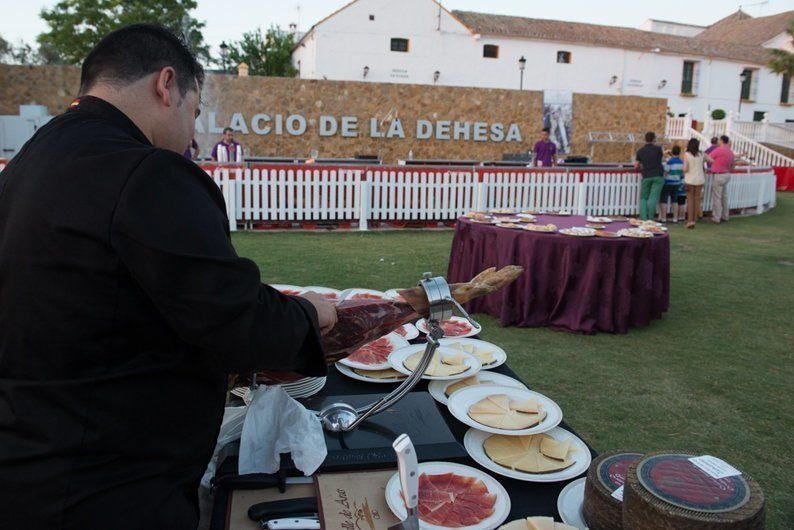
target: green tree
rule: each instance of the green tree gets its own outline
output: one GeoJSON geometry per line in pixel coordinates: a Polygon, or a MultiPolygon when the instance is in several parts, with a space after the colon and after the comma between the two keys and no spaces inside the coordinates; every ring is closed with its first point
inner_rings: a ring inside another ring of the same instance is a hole
{"type": "MultiPolygon", "coordinates": [[[[794,53],[786,50],[778,49],[771,49],[769,51],[773,58],[768,63],[768,67],[774,72],[786,76],[790,78],[794,78],[794,53]]],[[[789,23],[787,32],[794,43],[794,18],[789,23]]]]}
{"type": "Polygon", "coordinates": [[[292,33],[283,30],[276,26],[271,26],[263,36],[261,28],[243,34],[242,40],[229,44],[229,56],[228,67],[233,68],[243,61],[247,64],[251,75],[288,77],[294,77],[297,73],[291,62],[291,54],[294,43],[294,37],[292,33]]]}
{"type": "Polygon", "coordinates": [[[202,29],[205,24],[194,19],[188,13],[197,6],[196,0],[61,0],[52,9],[43,9],[39,15],[49,26],[49,32],[40,34],[37,38],[41,48],[46,51],[46,57],[57,57],[69,64],[80,64],[94,45],[106,34],[116,29],[133,23],[156,22],[168,27],[182,36],[197,56],[206,63],[210,61],[209,47],[203,42],[202,29]]]}

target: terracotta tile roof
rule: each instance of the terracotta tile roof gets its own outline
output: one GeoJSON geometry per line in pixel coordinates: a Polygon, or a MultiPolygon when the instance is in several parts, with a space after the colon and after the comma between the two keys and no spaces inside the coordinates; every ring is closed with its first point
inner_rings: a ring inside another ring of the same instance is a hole
{"type": "Polygon", "coordinates": [[[789,11],[769,16],[754,18],[740,10],[713,24],[694,38],[703,41],[725,41],[747,45],[760,46],[765,42],[786,31],[791,20],[794,20],[794,11],[789,11]]]}
{"type": "Polygon", "coordinates": [[[589,45],[650,51],[658,48],[661,53],[669,53],[688,56],[713,57],[760,65],[766,64],[770,58],[767,50],[757,45],[750,45],[699,39],[688,37],[663,34],[630,28],[553,20],[539,19],[461,11],[455,10],[452,14],[475,33],[490,35],[552,41],[578,43],[589,45]]]}

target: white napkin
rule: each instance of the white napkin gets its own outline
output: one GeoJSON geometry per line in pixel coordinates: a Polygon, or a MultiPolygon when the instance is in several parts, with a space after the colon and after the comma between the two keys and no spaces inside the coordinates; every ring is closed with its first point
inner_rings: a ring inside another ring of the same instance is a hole
{"type": "Polygon", "coordinates": [[[254,391],[242,429],[238,470],[239,474],[264,473],[268,474],[278,472],[280,465],[280,453],[291,453],[295,466],[307,476],[313,474],[319,467],[327,455],[327,449],[321,423],[315,415],[289,396],[280,386],[268,386],[260,385],[254,391]]]}

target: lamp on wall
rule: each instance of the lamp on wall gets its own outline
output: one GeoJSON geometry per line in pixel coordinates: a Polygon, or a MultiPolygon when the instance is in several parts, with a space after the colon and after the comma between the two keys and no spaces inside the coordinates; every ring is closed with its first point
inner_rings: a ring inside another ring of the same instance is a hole
{"type": "Polygon", "coordinates": [[[364,66],[363,69],[363,78],[366,78],[369,72],[369,66],[364,66]]]}
{"type": "Polygon", "coordinates": [[[433,75],[433,80],[434,84],[437,82],[440,76],[440,71],[436,70],[433,75]]]}
{"type": "Polygon", "coordinates": [[[613,86],[617,81],[618,80],[618,76],[616,75],[612,75],[609,81],[609,86],[613,86]]]}
{"type": "Polygon", "coordinates": [[[520,75],[520,88],[518,89],[522,90],[523,88],[523,76],[527,61],[527,59],[522,55],[518,61],[519,65],[520,75]]]}
{"type": "Polygon", "coordinates": [[[658,89],[660,90],[664,88],[667,84],[667,80],[666,79],[662,79],[659,83],[658,85],[658,89]]]}
{"type": "Polygon", "coordinates": [[[748,77],[746,71],[742,71],[740,75],[740,93],[738,111],[738,115],[737,119],[741,121],[741,111],[743,95],[743,87],[745,82],[746,82],[748,77]]]}
{"type": "Polygon", "coordinates": [[[229,48],[225,41],[221,41],[223,42],[219,45],[222,62],[223,73],[227,73],[227,61],[229,52],[228,48],[229,48]]]}

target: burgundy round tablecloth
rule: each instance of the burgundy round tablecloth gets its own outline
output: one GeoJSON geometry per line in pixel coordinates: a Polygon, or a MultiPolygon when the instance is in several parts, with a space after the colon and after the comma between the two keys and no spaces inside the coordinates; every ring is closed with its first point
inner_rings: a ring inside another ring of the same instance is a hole
{"type": "MultiPolygon", "coordinates": [[[[465,308],[471,312],[483,312],[497,317],[504,326],[534,327],[547,326],[557,329],[591,334],[599,331],[626,333],[630,326],[646,326],[653,319],[661,318],[669,304],[669,237],[665,234],[649,239],[578,237],[532,232],[473,222],[461,217],[457,224],[451,252],[447,279],[450,283],[467,281],[484,269],[493,266],[499,268],[510,264],[522,265],[526,270],[515,283],[497,293],[473,300],[465,308]]],[[[586,225],[586,219],[580,216],[541,216],[537,217],[539,224],[553,223],[560,228],[586,225]]],[[[606,226],[608,231],[614,231],[631,226],[626,222],[614,222],[606,226]]]]}

